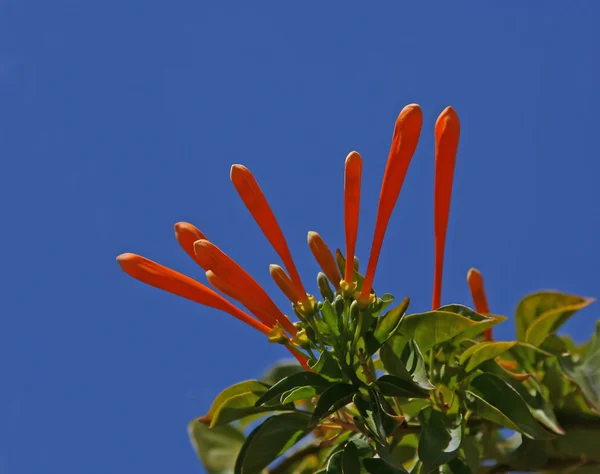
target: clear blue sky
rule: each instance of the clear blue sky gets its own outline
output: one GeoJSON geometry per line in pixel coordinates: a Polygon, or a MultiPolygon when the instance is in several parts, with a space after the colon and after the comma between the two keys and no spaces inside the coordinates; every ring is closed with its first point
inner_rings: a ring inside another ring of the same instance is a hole
{"type": "MultiPolygon", "coordinates": [[[[187,438],[186,422],[204,413],[216,392],[235,381],[259,376],[266,367],[285,353],[233,318],[140,284],[122,273],[114,259],[120,252],[136,252],[204,281],[202,273],[177,245],[172,226],[179,220],[191,221],[256,277],[284,305],[268,276],[268,263],[280,263],[229,183],[229,165],[242,162],[254,172],[280,221],[307,287],[314,292],[317,268],[306,245],[306,232],[317,229],[332,247],[343,245],[342,195],[343,161],[349,150],[358,150],[364,158],[362,216],[357,253],[366,264],[381,180],[395,118],[402,106],[415,101],[424,109],[424,131],[387,234],[375,288],[412,298],[412,311],[429,309],[433,266],[433,123],[444,106],[453,105],[461,116],[462,128],[449,233],[443,301],[470,303],[464,275],[472,265],[483,271],[493,312],[511,315],[520,296],[539,288],[554,288],[587,296],[600,296],[600,228],[599,93],[600,1],[335,2],[293,3],[170,1],[0,0],[0,199],[2,203],[0,330],[0,473],[202,473],[187,438]]],[[[592,305],[567,326],[579,340],[587,338],[600,311],[592,305]]],[[[513,324],[507,324],[498,337],[512,337],[513,324]]]]}

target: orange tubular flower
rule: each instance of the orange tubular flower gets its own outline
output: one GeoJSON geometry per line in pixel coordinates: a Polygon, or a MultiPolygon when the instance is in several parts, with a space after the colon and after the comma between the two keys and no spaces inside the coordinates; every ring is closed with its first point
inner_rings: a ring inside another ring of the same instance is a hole
{"type": "Polygon", "coordinates": [[[224,292],[243,304],[267,326],[273,327],[278,320],[289,333],[294,334],[298,331],[288,318],[284,316],[260,285],[240,266],[216,246],[207,240],[199,240],[193,244],[196,257],[202,267],[212,272],[230,288],[235,289],[232,293],[224,292]]]}
{"type": "Polygon", "coordinates": [[[308,231],[308,244],[310,249],[322,270],[337,291],[340,291],[340,282],[342,278],[334,257],[330,250],[319,234],[313,231],[308,231]]]}
{"type": "Polygon", "coordinates": [[[439,116],[435,125],[435,168],[434,191],[434,235],[435,243],[434,282],[432,301],[432,310],[441,306],[442,279],[445,245],[455,164],[460,134],[460,122],[457,114],[452,107],[447,107],[439,116]]]}
{"type": "Polygon", "coordinates": [[[272,278],[278,287],[292,303],[296,304],[296,292],[295,294],[293,283],[282,267],[278,265],[272,264],[269,267],[270,274],[272,278]]]}
{"type": "MultiPolygon", "coordinates": [[[[352,263],[354,259],[357,236],[360,204],[360,195],[362,168],[362,158],[357,152],[353,151],[347,157],[345,163],[344,196],[344,215],[346,246],[346,261],[352,263]]],[[[353,282],[353,264],[348,264],[345,268],[344,280],[350,284],[353,282]]]]}
{"type": "Polygon", "coordinates": [[[230,178],[242,200],[270,243],[282,260],[293,282],[297,301],[304,303],[308,302],[307,296],[294,263],[285,238],[277,221],[262,191],[251,172],[245,167],[241,165],[233,165],[230,174],[230,178]]]}
{"type": "Polygon", "coordinates": [[[194,253],[194,244],[197,240],[206,239],[206,236],[201,231],[191,224],[184,222],[177,222],[174,227],[176,238],[183,249],[195,262],[202,267],[202,265],[194,253]]]}
{"type": "Polygon", "coordinates": [[[368,298],[371,291],[375,273],[386,229],[393,209],[396,203],[412,157],[416,149],[422,125],[422,112],[418,104],[410,104],[403,109],[399,115],[396,122],[390,151],[382,184],[371,251],[361,294],[362,299],[368,298]]]}
{"type": "MultiPolygon", "coordinates": [[[[470,290],[476,311],[482,314],[489,314],[490,312],[487,299],[482,275],[477,269],[472,268],[468,271],[467,280],[470,290]]],[[[485,339],[490,342],[493,339],[492,334],[492,328],[487,328],[484,333],[485,339]]]]}
{"type": "Polygon", "coordinates": [[[206,306],[212,307],[228,313],[266,335],[270,333],[270,328],[239,309],[211,289],[184,275],[138,255],[129,253],[125,253],[116,258],[124,272],[136,279],[149,285],[182,297],[206,306]]]}

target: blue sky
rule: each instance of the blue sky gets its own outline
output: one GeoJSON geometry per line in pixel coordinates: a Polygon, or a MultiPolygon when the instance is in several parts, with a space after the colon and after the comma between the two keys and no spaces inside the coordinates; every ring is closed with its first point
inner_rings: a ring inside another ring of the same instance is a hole
{"type": "MultiPolygon", "coordinates": [[[[390,224],[375,283],[376,291],[411,297],[414,312],[430,305],[433,261],[433,123],[444,106],[453,105],[461,116],[462,128],[448,238],[443,301],[470,303],[464,275],[472,265],[484,272],[492,312],[511,315],[520,296],[543,287],[599,297],[599,122],[598,2],[323,2],[319,3],[158,1],[0,0],[0,197],[2,204],[2,297],[0,301],[0,473],[202,473],[187,439],[186,423],[205,412],[217,391],[236,381],[253,378],[285,353],[233,318],[145,286],[122,274],[114,258],[122,252],[136,252],[204,281],[202,273],[177,245],[171,226],[180,219],[192,222],[257,278],[285,309],[285,301],[270,282],[267,265],[280,262],[240,201],[228,178],[231,163],[244,163],[256,175],[280,222],[307,288],[316,292],[316,266],[306,244],[306,232],[316,229],[332,247],[343,245],[342,190],[344,157],[357,149],[364,157],[362,214],[357,253],[366,264],[380,185],[395,117],[405,104],[417,101],[425,111],[422,137],[390,224]]],[[[592,305],[566,327],[579,341],[588,337],[599,311],[592,305]]],[[[514,325],[506,324],[497,337],[511,338],[514,325]]]]}

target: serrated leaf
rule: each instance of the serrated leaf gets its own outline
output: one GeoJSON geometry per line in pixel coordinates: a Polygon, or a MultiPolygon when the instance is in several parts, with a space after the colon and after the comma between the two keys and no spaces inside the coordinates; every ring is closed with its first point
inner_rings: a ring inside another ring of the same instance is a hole
{"type": "Polygon", "coordinates": [[[460,364],[466,364],[464,368],[465,372],[470,372],[486,361],[494,359],[508,351],[516,345],[515,341],[507,342],[489,342],[485,341],[474,345],[470,347],[461,354],[459,361],[460,364]]]}
{"type": "Polygon", "coordinates": [[[414,339],[422,351],[426,351],[437,345],[453,339],[457,341],[467,337],[471,337],[500,322],[500,319],[490,318],[485,318],[479,322],[456,313],[445,311],[437,310],[431,312],[412,314],[405,317],[397,332],[399,336],[405,339],[414,339]]]}
{"type": "Polygon", "coordinates": [[[254,406],[260,396],[252,392],[247,392],[230,397],[224,401],[214,413],[210,423],[211,428],[229,423],[249,416],[272,411],[280,411],[293,410],[294,406],[289,404],[287,405],[281,404],[269,406],[254,406]]]}
{"type": "Polygon", "coordinates": [[[312,387],[315,389],[315,393],[320,393],[333,383],[316,373],[310,372],[297,372],[281,380],[267,390],[257,399],[256,404],[257,406],[275,401],[277,403],[281,403],[281,396],[285,393],[300,387],[312,387]]]}
{"type": "Polygon", "coordinates": [[[208,474],[232,474],[234,467],[236,458],[244,442],[245,438],[243,434],[232,426],[226,425],[215,428],[209,428],[208,425],[196,419],[189,423],[188,430],[190,440],[199,458],[208,474]]]}
{"type": "Polygon", "coordinates": [[[426,407],[420,412],[419,417],[421,428],[421,434],[418,447],[418,452],[419,458],[423,465],[421,472],[424,474],[431,472],[440,466],[447,463],[456,456],[461,444],[462,436],[462,426],[461,421],[455,426],[446,415],[440,411],[435,410],[431,407],[426,407]]]}
{"type": "Polygon", "coordinates": [[[311,414],[295,412],[271,416],[252,431],[242,446],[235,465],[235,474],[258,474],[266,467],[296,443],[309,432],[308,423],[311,414]]]}
{"type": "Polygon", "coordinates": [[[351,401],[352,397],[358,389],[352,385],[340,382],[330,386],[320,396],[311,418],[311,425],[315,425],[322,418],[347,405],[351,401]]]}
{"type": "Polygon", "coordinates": [[[429,398],[429,393],[419,387],[411,381],[408,381],[392,375],[383,375],[376,381],[375,385],[384,396],[414,398],[429,398]]]}
{"type": "Polygon", "coordinates": [[[538,423],[530,412],[528,407],[524,400],[514,388],[498,376],[488,373],[484,373],[473,378],[467,392],[475,401],[477,414],[481,417],[505,427],[522,433],[534,439],[549,439],[553,437],[550,433],[544,430],[538,423]]]}
{"type": "Polygon", "coordinates": [[[527,331],[534,322],[548,312],[559,312],[551,317],[551,320],[547,321],[552,323],[551,328],[554,326],[554,330],[568,320],[574,312],[578,309],[577,306],[581,305],[585,306],[591,303],[593,300],[574,295],[565,294],[555,291],[543,291],[531,294],[522,299],[517,306],[515,319],[517,332],[517,339],[521,341],[527,341],[527,331]],[[570,307],[575,305],[575,309],[570,307]]]}

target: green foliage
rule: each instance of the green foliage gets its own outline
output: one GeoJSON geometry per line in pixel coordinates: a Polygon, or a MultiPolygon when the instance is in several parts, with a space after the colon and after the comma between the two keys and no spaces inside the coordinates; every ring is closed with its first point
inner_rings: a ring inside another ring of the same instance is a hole
{"type": "MultiPolygon", "coordinates": [[[[462,305],[448,305],[427,313],[407,314],[408,298],[392,309],[394,298],[386,294],[362,308],[351,296],[326,292],[327,300],[317,303],[313,315],[304,313],[300,327],[309,336],[310,346],[295,349],[306,355],[311,371],[304,371],[296,362],[275,365],[261,380],[244,381],[219,393],[206,415],[190,423],[190,436],[202,463],[210,474],[366,474],[428,473],[463,474],[515,472],[600,472],[600,323],[590,341],[581,346],[556,332],[576,311],[590,304],[590,299],[553,292],[542,292],[527,296],[518,304],[515,317],[517,341],[487,341],[483,331],[508,319],[502,316],[482,315],[462,305]]],[[[338,251],[338,264],[343,268],[345,263],[338,251]]]]}

